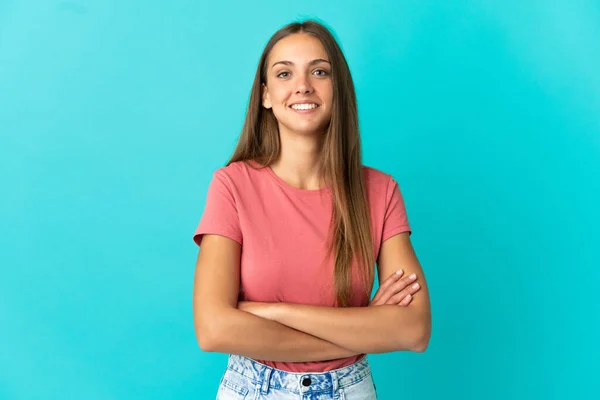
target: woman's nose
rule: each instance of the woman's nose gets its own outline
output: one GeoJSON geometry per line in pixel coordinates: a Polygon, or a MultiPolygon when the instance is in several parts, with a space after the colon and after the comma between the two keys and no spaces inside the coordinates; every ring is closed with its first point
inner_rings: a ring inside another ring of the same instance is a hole
{"type": "Polygon", "coordinates": [[[297,86],[297,93],[307,93],[312,91],[312,87],[310,83],[309,79],[304,76],[300,76],[298,79],[297,86]]]}

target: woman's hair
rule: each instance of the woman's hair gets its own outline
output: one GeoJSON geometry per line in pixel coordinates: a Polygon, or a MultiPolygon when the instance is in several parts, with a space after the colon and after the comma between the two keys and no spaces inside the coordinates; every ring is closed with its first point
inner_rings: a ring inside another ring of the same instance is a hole
{"type": "Polygon", "coordinates": [[[252,87],[246,117],[240,137],[233,154],[226,165],[239,161],[253,160],[264,166],[272,164],[279,156],[280,144],[278,123],[271,109],[262,108],[262,83],[266,84],[267,76],[267,59],[276,42],[289,35],[299,33],[309,34],[320,40],[328,54],[332,72],[333,95],[332,114],[323,142],[319,167],[320,174],[331,189],[333,197],[333,210],[328,241],[328,257],[335,248],[334,259],[334,280],[338,307],[349,307],[352,293],[352,263],[357,255],[366,294],[369,298],[373,287],[375,258],[372,237],[367,193],[364,179],[355,90],[350,71],[342,51],[330,31],[320,23],[313,20],[291,23],[278,30],[270,39],[262,53],[252,87]]]}

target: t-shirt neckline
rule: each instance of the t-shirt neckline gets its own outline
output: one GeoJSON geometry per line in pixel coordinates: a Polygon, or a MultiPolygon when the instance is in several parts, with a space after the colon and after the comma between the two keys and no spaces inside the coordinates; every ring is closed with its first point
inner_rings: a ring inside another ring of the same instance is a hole
{"type": "Polygon", "coordinates": [[[329,192],[329,187],[318,189],[302,189],[291,185],[285,181],[275,173],[272,169],[270,165],[264,167],[269,175],[281,186],[285,189],[298,194],[305,195],[311,195],[320,194],[324,193],[329,192]]]}

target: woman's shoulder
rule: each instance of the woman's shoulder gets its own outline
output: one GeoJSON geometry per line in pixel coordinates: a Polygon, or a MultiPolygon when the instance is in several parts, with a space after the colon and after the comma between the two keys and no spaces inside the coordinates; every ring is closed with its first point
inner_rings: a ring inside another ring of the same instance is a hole
{"type": "Polygon", "coordinates": [[[213,171],[216,173],[228,175],[233,175],[241,173],[246,167],[246,162],[244,161],[236,161],[220,167],[219,167],[213,171]]]}
{"type": "Polygon", "coordinates": [[[257,173],[260,169],[260,164],[251,160],[243,160],[241,161],[236,161],[224,166],[217,168],[214,172],[214,176],[221,179],[225,179],[232,184],[238,185],[243,184],[255,178],[253,175],[257,173]]]}
{"type": "Polygon", "coordinates": [[[393,178],[392,179],[392,175],[385,172],[379,169],[374,168],[369,166],[363,165],[363,170],[365,178],[367,185],[372,186],[387,186],[393,178]]]}

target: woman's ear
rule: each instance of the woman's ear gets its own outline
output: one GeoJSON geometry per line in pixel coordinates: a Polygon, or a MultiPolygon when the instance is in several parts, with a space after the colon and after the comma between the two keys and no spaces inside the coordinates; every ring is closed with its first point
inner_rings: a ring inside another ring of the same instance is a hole
{"type": "Polygon", "coordinates": [[[272,107],[269,97],[267,87],[264,82],[263,84],[262,82],[262,103],[264,107],[268,109],[272,107]]]}

